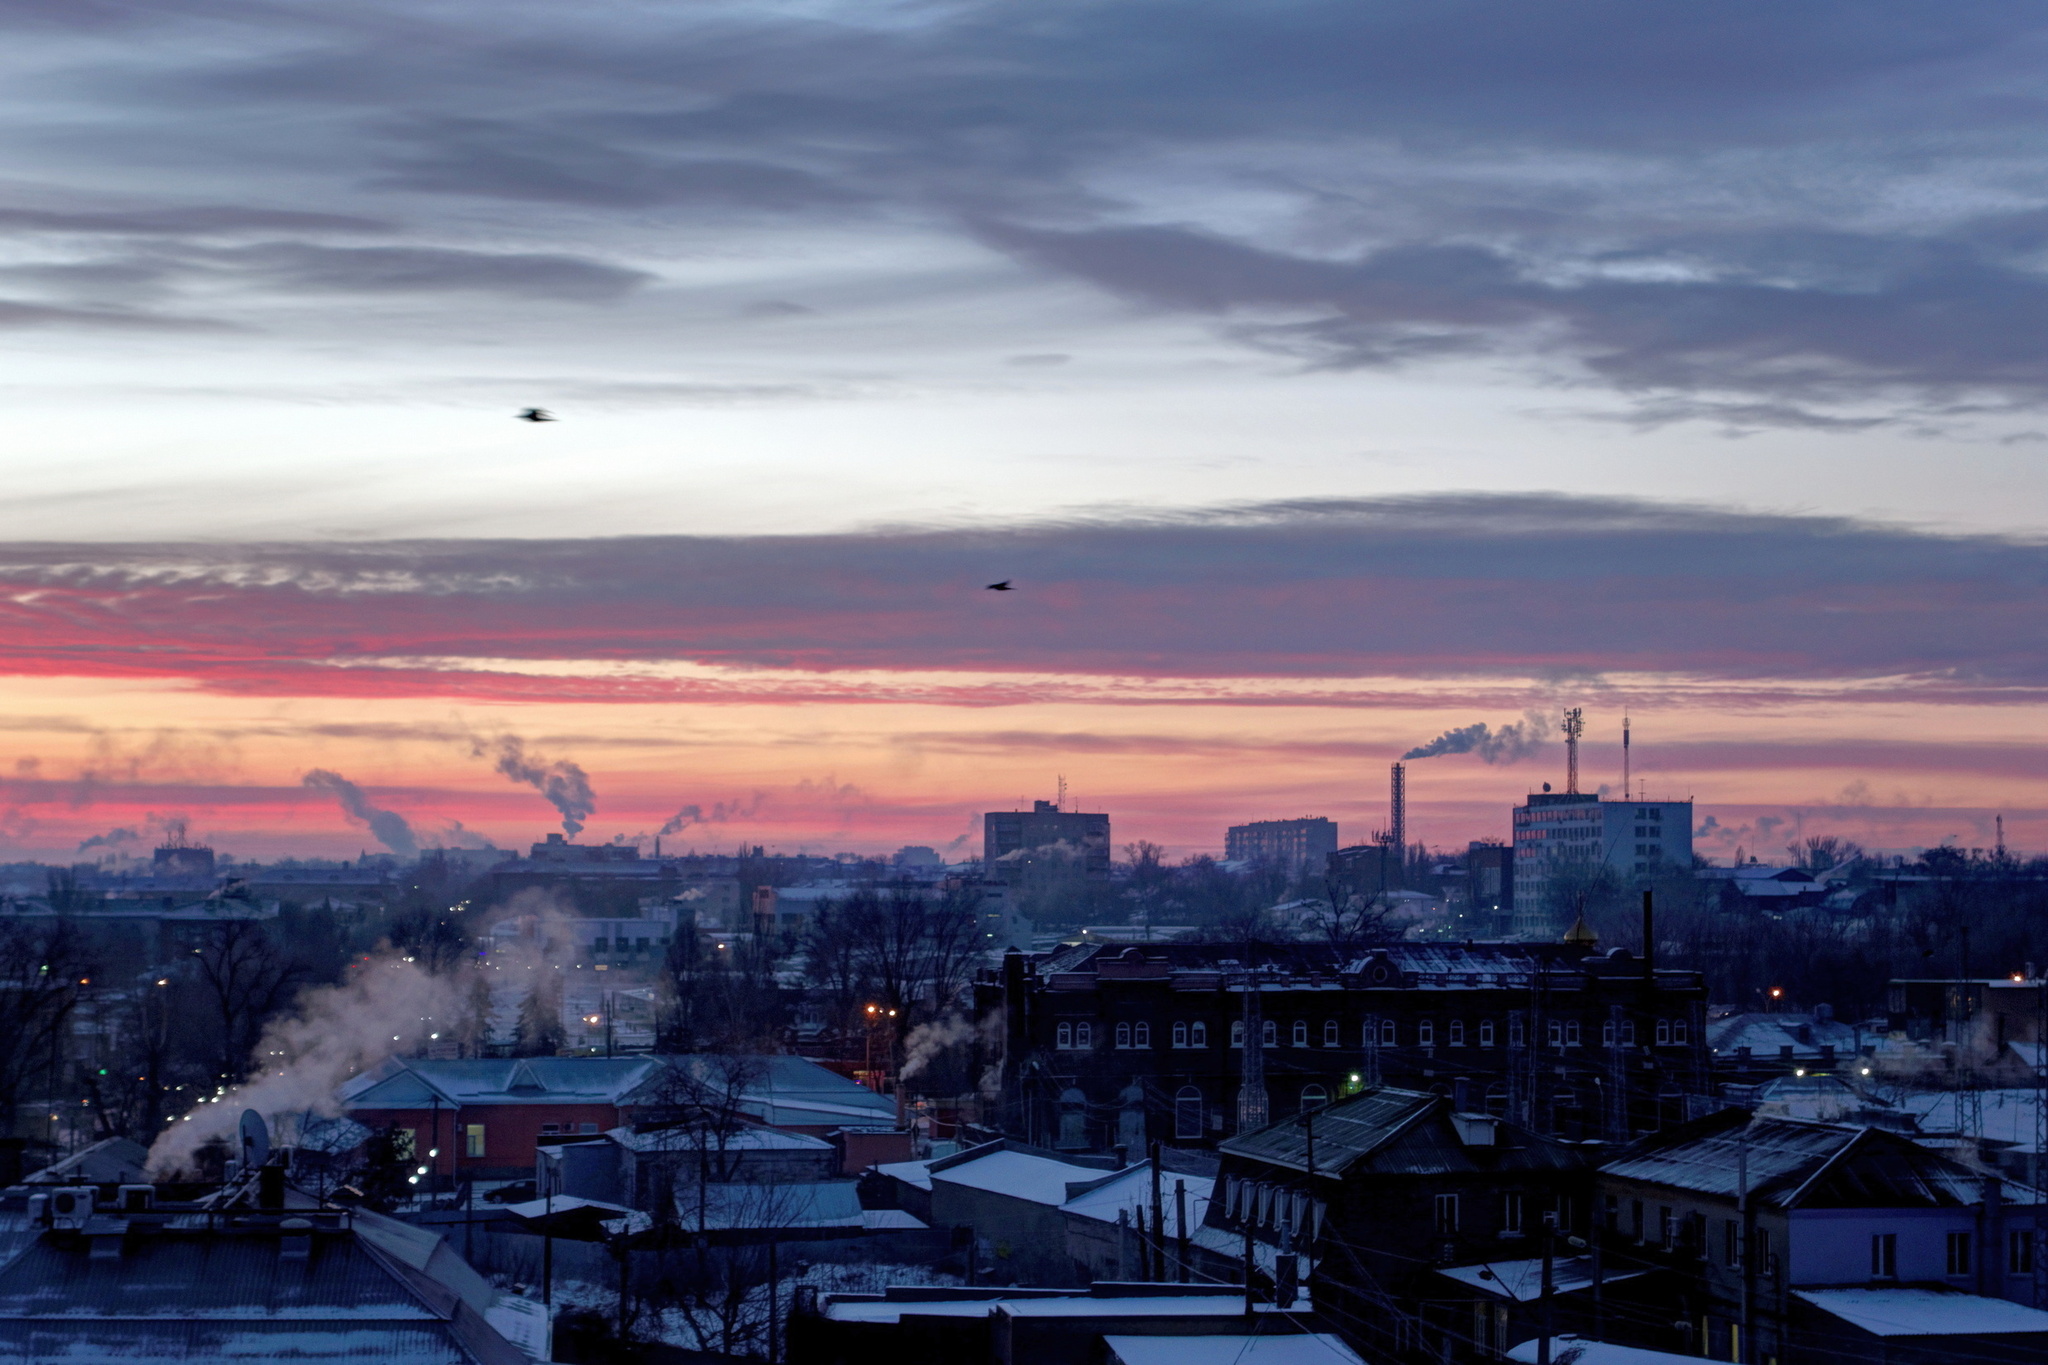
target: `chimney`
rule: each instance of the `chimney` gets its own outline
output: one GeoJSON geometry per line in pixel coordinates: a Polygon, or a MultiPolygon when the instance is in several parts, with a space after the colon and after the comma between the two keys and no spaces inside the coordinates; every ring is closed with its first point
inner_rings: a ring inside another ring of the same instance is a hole
{"type": "Polygon", "coordinates": [[[1395,874],[1397,879],[1405,867],[1407,836],[1405,804],[1405,764],[1396,761],[1391,768],[1391,790],[1389,840],[1393,848],[1395,857],[1395,874]]]}

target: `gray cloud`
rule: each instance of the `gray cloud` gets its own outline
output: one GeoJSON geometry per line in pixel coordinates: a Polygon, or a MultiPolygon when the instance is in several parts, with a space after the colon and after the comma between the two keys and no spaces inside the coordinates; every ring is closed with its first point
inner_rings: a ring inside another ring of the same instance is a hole
{"type": "Polygon", "coordinates": [[[83,211],[0,207],[0,229],[24,232],[94,234],[158,237],[214,236],[283,231],[366,233],[392,231],[392,223],[359,215],[307,212],[238,206],[189,206],[110,211],[83,211]]]}
{"type": "Polygon", "coordinates": [[[646,273],[569,255],[529,253],[497,253],[421,247],[329,247],[306,243],[278,242],[212,252],[205,258],[261,277],[284,289],[350,293],[470,292],[580,301],[616,299],[654,278],[646,273]]]}

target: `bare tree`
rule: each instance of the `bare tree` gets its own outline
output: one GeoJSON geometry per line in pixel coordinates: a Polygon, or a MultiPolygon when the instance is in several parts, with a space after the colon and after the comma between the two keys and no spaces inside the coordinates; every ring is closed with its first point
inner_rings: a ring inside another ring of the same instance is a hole
{"type": "Polygon", "coordinates": [[[241,1081],[266,1022],[291,999],[304,977],[300,964],[279,949],[261,921],[237,916],[212,923],[198,952],[198,974],[214,1006],[220,1030],[218,1078],[226,1085],[241,1081]]]}
{"type": "Polygon", "coordinates": [[[0,1120],[7,1136],[16,1136],[20,1107],[33,1093],[38,1076],[53,1089],[65,1031],[76,1004],[82,978],[90,970],[82,943],[68,917],[40,921],[11,918],[0,922],[0,1064],[0,1120]]]}

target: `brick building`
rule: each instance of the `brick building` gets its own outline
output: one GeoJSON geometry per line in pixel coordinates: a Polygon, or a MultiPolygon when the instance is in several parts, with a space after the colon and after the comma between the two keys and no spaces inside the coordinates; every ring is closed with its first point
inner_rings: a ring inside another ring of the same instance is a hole
{"type": "Polygon", "coordinates": [[[1077,945],[1037,959],[1014,953],[977,988],[981,1008],[1004,1010],[1003,1124],[1020,1139],[1065,1151],[1141,1151],[1151,1138],[1182,1146],[1212,1146],[1229,1134],[1384,1083],[1449,1096],[1461,1110],[1505,1116],[1545,1134],[1624,1140],[1685,1117],[1685,1096],[1708,1091],[1704,984],[1694,971],[1654,971],[1624,950],[1597,954],[1582,944],[1398,944],[1370,949],[1308,944],[1256,945],[1249,954],[1242,945],[1077,945]],[[1244,1040],[1249,1031],[1262,1041],[1248,1072],[1244,1040]],[[1249,1109],[1240,1107],[1248,1081],[1263,1094],[1249,1109]]]}

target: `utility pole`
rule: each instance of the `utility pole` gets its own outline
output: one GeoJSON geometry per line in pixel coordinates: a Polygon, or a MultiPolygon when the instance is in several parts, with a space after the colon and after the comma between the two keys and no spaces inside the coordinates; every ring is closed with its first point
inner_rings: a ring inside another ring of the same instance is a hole
{"type": "Polygon", "coordinates": [[[1190,1282],[1189,1249],[1189,1234],[1187,1219],[1186,1181],[1178,1178],[1175,1183],[1176,1232],[1175,1245],[1175,1281],[1184,1284],[1190,1282]]]}
{"type": "Polygon", "coordinates": [[[1538,1365],[1551,1365],[1551,1345],[1554,1328],[1553,1319],[1555,1236],[1557,1228],[1557,1216],[1555,1212],[1546,1212],[1543,1216],[1541,1232],[1542,1240],[1542,1256],[1539,1307],[1539,1324],[1538,1365]]]}
{"type": "Polygon", "coordinates": [[[1741,1339],[1737,1365],[1748,1365],[1754,1358],[1753,1329],[1754,1307],[1754,1219],[1749,1198],[1747,1135],[1748,1125],[1746,1121],[1737,1134],[1737,1197],[1740,1244],[1738,1248],[1740,1281],[1740,1327],[1741,1339]]]}
{"type": "Polygon", "coordinates": [[[1151,1221],[1153,1232],[1153,1246],[1148,1268],[1148,1278],[1158,1282],[1166,1279],[1164,1266],[1165,1250],[1160,1161],[1161,1142],[1155,1138],[1150,1145],[1150,1167],[1151,1221]]]}

